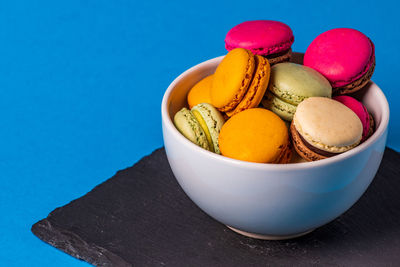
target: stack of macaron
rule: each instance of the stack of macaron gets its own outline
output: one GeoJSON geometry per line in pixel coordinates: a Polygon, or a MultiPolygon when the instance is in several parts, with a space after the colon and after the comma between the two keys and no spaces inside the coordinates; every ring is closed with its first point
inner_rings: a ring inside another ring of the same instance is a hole
{"type": "Polygon", "coordinates": [[[213,76],[210,91],[210,99],[212,104],[219,110],[226,113],[229,118],[236,114],[247,109],[257,107],[260,103],[267,89],[270,76],[270,65],[267,59],[259,55],[255,55],[249,50],[241,48],[235,48],[228,53],[218,66],[213,76]]]}
{"type": "Polygon", "coordinates": [[[294,41],[293,33],[289,26],[281,22],[266,20],[244,22],[232,28],[226,35],[225,46],[228,51],[213,74],[204,78],[191,88],[187,96],[188,108],[184,107],[175,114],[174,121],[177,128],[186,138],[203,148],[230,158],[246,161],[262,163],[290,163],[293,153],[307,161],[315,161],[334,156],[354,148],[374,133],[374,119],[363,104],[353,97],[348,95],[362,89],[369,82],[375,67],[375,55],[373,42],[362,33],[354,29],[342,28],[330,30],[321,34],[314,39],[306,50],[303,65],[290,62],[292,54],[291,46],[294,41]]]}

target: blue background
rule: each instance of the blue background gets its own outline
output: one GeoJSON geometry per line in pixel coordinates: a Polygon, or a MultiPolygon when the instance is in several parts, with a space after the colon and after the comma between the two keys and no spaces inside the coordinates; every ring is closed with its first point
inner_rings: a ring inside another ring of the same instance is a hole
{"type": "Polygon", "coordinates": [[[7,266],[55,266],[87,265],[42,242],[30,232],[31,225],[46,216],[55,208],[81,196],[119,170],[133,164],[143,156],[163,145],[160,115],[160,104],[164,91],[172,80],[186,69],[205,60],[225,54],[224,36],[231,27],[246,20],[263,19],[279,20],[289,24],[295,35],[294,51],[304,52],[309,44],[318,34],[335,27],[350,27],[360,30],[372,39],[376,47],[377,67],[372,79],[383,89],[390,103],[391,116],[388,146],[400,150],[400,106],[396,102],[400,96],[398,88],[399,34],[398,6],[386,1],[320,1],[192,1],[160,1],[97,0],[39,1],[5,0],[0,2],[0,188],[0,263],[7,266]]]}

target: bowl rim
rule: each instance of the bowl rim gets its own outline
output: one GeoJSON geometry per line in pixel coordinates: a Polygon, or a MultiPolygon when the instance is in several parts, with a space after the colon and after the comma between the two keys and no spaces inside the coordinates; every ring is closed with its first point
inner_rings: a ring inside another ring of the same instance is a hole
{"type": "Polygon", "coordinates": [[[380,98],[383,100],[381,121],[378,128],[375,131],[366,141],[352,149],[335,156],[317,161],[285,164],[263,163],[249,162],[231,158],[211,152],[196,145],[184,137],[175,127],[168,111],[169,100],[175,86],[186,76],[195,71],[208,65],[213,65],[221,61],[224,56],[219,56],[200,63],[188,69],[175,78],[168,87],[164,94],[161,105],[161,110],[162,122],[164,130],[168,131],[184,145],[189,149],[193,150],[193,153],[201,153],[202,155],[221,162],[227,164],[244,168],[263,170],[283,170],[281,171],[298,170],[325,166],[340,162],[352,157],[366,150],[380,139],[387,129],[390,115],[389,105],[386,97],[378,85],[371,81],[370,82],[370,86],[376,86],[377,92],[380,98]]]}

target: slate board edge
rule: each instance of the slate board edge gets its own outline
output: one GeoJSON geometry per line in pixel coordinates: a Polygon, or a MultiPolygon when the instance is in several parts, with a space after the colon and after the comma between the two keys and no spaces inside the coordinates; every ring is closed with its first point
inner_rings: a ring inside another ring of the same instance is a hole
{"type": "Polygon", "coordinates": [[[118,266],[132,266],[130,264],[120,257],[105,249],[96,245],[87,242],[73,232],[61,229],[54,225],[47,219],[43,219],[32,226],[31,230],[33,234],[43,241],[80,260],[82,260],[97,266],[118,266]]]}

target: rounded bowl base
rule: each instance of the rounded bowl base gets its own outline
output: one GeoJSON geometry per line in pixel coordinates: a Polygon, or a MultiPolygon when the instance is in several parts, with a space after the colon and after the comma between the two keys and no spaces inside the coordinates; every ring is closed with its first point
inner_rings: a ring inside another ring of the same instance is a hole
{"type": "Polygon", "coordinates": [[[313,229],[303,232],[297,234],[289,235],[266,235],[253,233],[247,232],[234,228],[230,226],[226,225],[228,228],[235,232],[245,236],[257,239],[266,240],[284,240],[291,239],[303,236],[315,230],[316,229],[313,229]]]}

